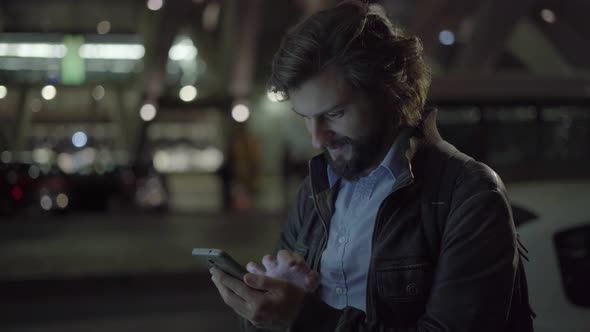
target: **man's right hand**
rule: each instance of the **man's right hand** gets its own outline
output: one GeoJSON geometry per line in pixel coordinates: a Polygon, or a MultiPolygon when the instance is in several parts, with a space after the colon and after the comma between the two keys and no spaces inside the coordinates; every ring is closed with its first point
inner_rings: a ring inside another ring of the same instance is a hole
{"type": "Polygon", "coordinates": [[[263,256],[262,263],[265,269],[262,268],[254,262],[249,262],[246,267],[249,272],[255,274],[268,276],[273,278],[284,279],[294,284],[305,291],[310,293],[315,291],[319,285],[320,281],[320,277],[318,273],[309,268],[302,257],[296,253],[292,253],[286,250],[280,250],[275,257],[271,255],[263,256]]]}
{"type": "Polygon", "coordinates": [[[249,273],[244,276],[243,280],[239,280],[225,273],[218,268],[212,267],[210,270],[213,281],[224,301],[228,305],[238,314],[251,322],[254,326],[275,331],[285,331],[291,326],[300,311],[305,295],[305,291],[286,280],[273,278],[266,276],[249,273]]]}

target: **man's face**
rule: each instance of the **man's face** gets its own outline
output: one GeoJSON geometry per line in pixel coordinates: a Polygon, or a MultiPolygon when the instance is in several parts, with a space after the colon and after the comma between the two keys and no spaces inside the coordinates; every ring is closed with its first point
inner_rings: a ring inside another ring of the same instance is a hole
{"type": "Polygon", "coordinates": [[[388,133],[394,129],[394,123],[386,117],[383,110],[377,110],[373,108],[374,103],[368,100],[366,96],[350,87],[339,72],[335,70],[328,70],[303,83],[300,87],[289,92],[294,111],[304,118],[307,129],[311,135],[312,144],[315,148],[323,150],[327,158],[338,175],[349,180],[354,180],[367,174],[378,165],[384,156],[391,143],[388,133]]]}

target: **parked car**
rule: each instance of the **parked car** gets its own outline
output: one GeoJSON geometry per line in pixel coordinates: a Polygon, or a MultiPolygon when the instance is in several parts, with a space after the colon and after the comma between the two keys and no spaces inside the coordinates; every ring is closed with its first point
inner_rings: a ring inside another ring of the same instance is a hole
{"type": "Polygon", "coordinates": [[[508,189],[513,204],[519,208],[515,209],[515,223],[520,224],[517,228],[522,241],[528,249],[529,262],[525,262],[531,303],[537,317],[534,321],[535,332],[586,332],[590,331],[590,180],[582,181],[547,181],[509,184],[508,189]],[[528,215],[528,220],[519,219],[516,211],[525,209],[531,211],[528,215]]]}
{"type": "MultiPolygon", "coordinates": [[[[54,167],[46,172],[41,172],[36,164],[20,163],[0,163],[0,216],[13,216],[21,214],[59,214],[74,211],[84,211],[103,212],[130,209],[139,209],[153,211],[165,211],[168,201],[165,179],[161,174],[147,169],[135,170],[128,167],[117,167],[107,172],[101,173],[67,174],[54,167]]],[[[4,218],[0,222],[11,219],[4,218]]]]}

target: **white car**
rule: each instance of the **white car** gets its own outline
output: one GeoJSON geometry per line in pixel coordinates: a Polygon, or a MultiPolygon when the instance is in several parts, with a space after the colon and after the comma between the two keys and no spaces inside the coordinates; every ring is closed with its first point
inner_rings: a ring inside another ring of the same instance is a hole
{"type": "Polygon", "coordinates": [[[514,206],[515,221],[522,241],[528,250],[529,261],[524,264],[527,275],[531,305],[537,316],[534,322],[535,332],[554,332],[558,331],[577,332],[590,332],[590,181],[569,181],[551,181],[512,183],[507,184],[509,195],[514,206]],[[521,208],[534,212],[523,219],[523,212],[521,208]]]}

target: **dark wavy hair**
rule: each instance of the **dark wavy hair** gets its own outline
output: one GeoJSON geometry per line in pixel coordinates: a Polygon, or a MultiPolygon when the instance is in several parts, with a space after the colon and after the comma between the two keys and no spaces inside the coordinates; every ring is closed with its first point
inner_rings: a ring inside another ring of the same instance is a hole
{"type": "Polygon", "coordinates": [[[307,18],[288,31],[273,59],[272,66],[272,73],[267,86],[269,90],[280,94],[288,100],[290,90],[297,89],[301,84],[331,67],[335,67],[342,73],[345,80],[353,87],[360,90],[373,100],[379,100],[384,106],[397,110],[400,124],[413,126],[419,122],[430,83],[430,71],[424,60],[422,44],[417,37],[405,37],[400,30],[395,28],[387,18],[360,1],[345,1],[333,8],[321,11],[307,18]]]}

